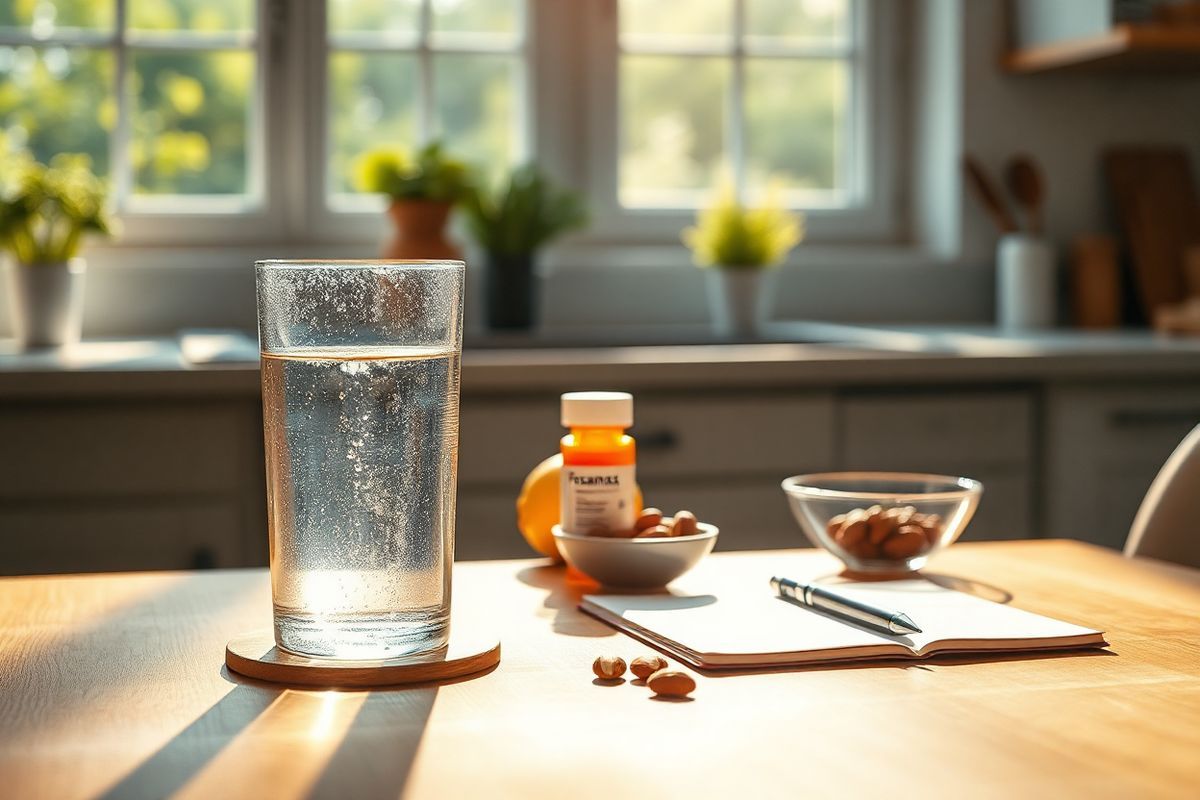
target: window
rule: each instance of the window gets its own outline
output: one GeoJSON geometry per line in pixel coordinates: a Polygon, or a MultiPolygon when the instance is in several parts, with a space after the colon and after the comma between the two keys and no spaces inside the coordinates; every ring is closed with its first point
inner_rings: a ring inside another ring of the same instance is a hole
{"type": "Polygon", "coordinates": [[[598,0],[600,10],[593,25],[589,117],[596,131],[589,148],[589,181],[595,217],[593,238],[600,242],[677,243],[679,228],[710,198],[713,187],[729,179],[744,200],[752,202],[771,184],[779,184],[789,205],[807,212],[809,239],[819,241],[886,239],[894,235],[897,214],[889,205],[896,138],[890,129],[896,92],[884,90],[892,55],[890,3],[867,0],[598,0]]]}
{"type": "Polygon", "coordinates": [[[894,215],[886,206],[896,138],[888,128],[895,92],[883,91],[894,4],[868,0],[0,0],[0,149],[27,146],[42,160],[62,151],[85,151],[112,181],[114,204],[127,223],[124,243],[361,244],[364,249],[378,238],[380,200],[356,191],[353,163],[364,152],[379,146],[415,147],[436,138],[491,179],[531,156],[588,194],[593,225],[582,244],[678,244],[678,232],[726,171],[747,200],[762,192],[769,178],[781,180],[791,204],[809,213],[809,239],[827,241],[889,236],[894,215]]]}
{"type": "Polygon", "coordinates": [[[525,17],[523,0],[329,0],[327,9],[328,55],[328,151],[326,189],[334,208],[363,208],[365,203],[353,201],[352,165],[357,156],[377,146],[411,145],[436,139],[444,141],[448,150],[493,179],[525,156],[525,17]]]}
{"type": "Polygon", "coordinates": [[[257,144],[257,12],[252,0],[10,0],[0,5],[0,135],[6,148],[27,147],[41,160],[63,151],[87,152],[99,173],[110,177],[117,211],[234,211],[262,205],[262,167],[257,144]]]}
{"type": "Polygon", "coordinates": [[[851,94],[856,59],[851,0],[621,0],[619,8],[619,132],[618,196],[625,207],[696,207],[727,170],[743,195],[760,193],[770,177],[779,180],[798,206],[840,207],[847,204],[853,160],[849,157],[851,94]]]}

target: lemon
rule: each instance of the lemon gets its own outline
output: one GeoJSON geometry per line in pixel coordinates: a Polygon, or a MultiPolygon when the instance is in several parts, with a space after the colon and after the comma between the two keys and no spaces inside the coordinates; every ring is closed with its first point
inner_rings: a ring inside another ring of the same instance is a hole
{"type": "MultiPolygon", "coordinates": [[[[560,483],[563,460],[561,454],[555,454],[538,464],[525,479],[516,502],[517,526],[528,544],[537,552],[558,562],[563,561],[550,529],[561,520],[561,508],[560,483]]],[[[640,488],[635,487],[634,505],[636,513],[640,514],[643,501],[640,488]]]]}

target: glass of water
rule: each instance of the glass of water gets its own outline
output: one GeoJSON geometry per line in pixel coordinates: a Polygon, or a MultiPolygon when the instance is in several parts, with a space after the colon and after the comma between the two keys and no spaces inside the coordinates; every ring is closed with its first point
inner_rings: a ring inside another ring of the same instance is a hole
{"type": "Polygon", "coordinates": [[[455,511],[464,264],[458,261],[260,261],[256,265],[275,643],[300,654],[348,659],[385,659],[429,653],[444,647],[448,640],[455,511]]]}

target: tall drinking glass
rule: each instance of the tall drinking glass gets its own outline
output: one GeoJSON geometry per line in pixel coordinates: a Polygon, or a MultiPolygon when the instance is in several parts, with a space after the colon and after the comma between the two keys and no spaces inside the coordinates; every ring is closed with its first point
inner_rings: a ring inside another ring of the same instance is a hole
{"type": "Polygon", "coordinates": [[[256,270],[264,413],[271,573],[275,640],[280,647],[302,654],[350,659],[380,659],[427,653],[447,645],[455,510],[464,265],[457,261],[259,261],[256,270]]]}

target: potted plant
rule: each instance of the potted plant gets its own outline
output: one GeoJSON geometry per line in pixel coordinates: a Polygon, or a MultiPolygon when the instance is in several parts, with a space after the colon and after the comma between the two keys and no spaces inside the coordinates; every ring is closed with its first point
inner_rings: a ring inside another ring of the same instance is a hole
{"type": "Polygon", "coordinates": [[[555,188],[536,166],[531,164],[513,170],[505,186],[495,193],[477,190],[468,193],[464,201],[464,209],[469,232],[484,251],[486,314],[489,327],[500,329],[529,329],[536,319],[535,264],[537,251],[554,238],[586,224],[586,212],[580,197],[575,193],[555,188]]]}
{"type": "Polygon", "coordinates": [[[731,184],[726,184],[719,191],[714,205],[698,213],[696,225],[683,231],[683,240],[692,250],[695,264],[707,268],[707,289],[712,319],[718,333],[727,336],[752,337],[759,334],[767,314],[768,293],[765,278],[769,269],[778,265],[803,238],[803,216],[785,210],[780,189],[777,185],[770,186],[762,206],[749,209],[740,203],[731,184]]]}
{"type": "Polygon", "coordinates": [[[461,162],[448,156],[439,142],[432,142],[413,155],[399,149],[377,149],[364,154],[356,163],[355,182],[362,191],[385,194],[391,200],[388,212],[395,226],[395,235],[383,249],[380,256],[391,259],[462,259],[461,250],[446,237],[446,225],[453,206],[464,196],[468,186],[467,167],[461,162]]]}
{"type": "Polygon", "coordinates": [[[77,256],[85,233],[109,234],[113,228],[105,209],[106,187],[91,169],[91,160],[84,154],[59,154],[46,166],[26,154],[10,156],[0,171],[0,247],[10,255],[8,270],[9,301],[16,339],[23,348],[59,346],[78,342],[81,334],[85,261],[77,256]]]}

